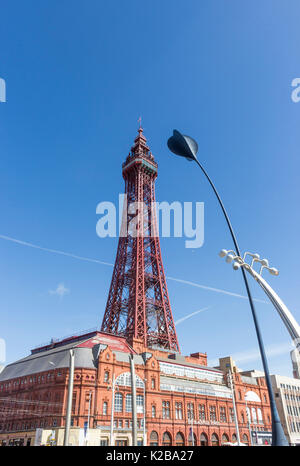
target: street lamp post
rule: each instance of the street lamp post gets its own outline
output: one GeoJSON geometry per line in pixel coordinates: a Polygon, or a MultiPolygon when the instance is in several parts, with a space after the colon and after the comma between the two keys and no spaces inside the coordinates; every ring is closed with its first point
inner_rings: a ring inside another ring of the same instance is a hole
{"type": "Polygon", "coordinates": [[[132,400],[132,444],[133,446],[137,446],[137,415],[136,394],[136,380],[135,371],[134,358],[133,354],[130,354],[129,359],[130,359],[131,377],[132,400]]]}
{"type": "Polygon", "coordinates": [[[144,412],[143,421],[143,446],[145,446],[147,445],[146,436],[146,383],[147,379],[145,377],[144,382],[144,391],[143,408],[144,412]]]}
{"type": "MultiPolygon", "coordinates": [[[[272,419],[272,445],[277,446],[284,446],[288,445],[287,441],[285,437],[276,406],[269,373],[268,365],[261,333],[257,317],[246,274],[243,267],[241,268],[251,310],[259,346],[269,396],[272,419]]],[[[182,134],[174,129],[172,137],[168,139],[168,146],[171,151],[177,155],[185,157],[189,161],[195,161],[202,171],[213,190],[216,196],[223,213],[231,235],[237,254],[240,256],[238,244],[230,221],[222,201],[212,181],[203,167],[199,162],[196,156],[198,149],[198,143],[192,138],[182,134]]]]}
{"type": "Polygon", "coordinates": [[[251,421],[250,416],[250,409],[248,408],[247,401],[247,397],[246,388],[245,391],[245,399],[246,411],[247,425],[248,423],[249,437],[249,442],[251,447],[253,444],[252,439],[252,435],[250,421],[251,421]]]}
{"type": "Polygon", "coordinates": [[[90,422],[90,418],[91,402],[92,393],[90,390],[89,395],[88,412],[87,431],[86,429],[86,447],[88,444],[89,436],[90,422]]]}
{"type": "Polygon", "coordinates": [[[239,447],[241,444],[240,439],[240,435],[239,430],[237,413],[235,400],[235,396],[233,382],[233,377],[231,372],[229,369],[228,375],[227,375],[232,395],[233,410],[234,414],[234,418],[237,435],[237,441],[239,447]]]}
{"type": "Polygon", "coordinates": [[[69,377],[68,394],[67,405],[66,418],[65,431],[64,442],[64,446],[68,446],[69,444],[69,436],[71,421],[72,401],[73,397],[73,393],[74,371],[74,349],[71,349],[69,354],[70,358],[69,367],[69,377]]]}
{"type": "MultiPolygon", "coordinates": [[[[111,409],[111,413],[110,432],[110,446],[114,446],[114,412],[115,394],[115,376],[113,373],[112,382],[112,390],[111,409]]],[[[109,385],[108,388],[109,389],[110,389],[109,385]]]]}

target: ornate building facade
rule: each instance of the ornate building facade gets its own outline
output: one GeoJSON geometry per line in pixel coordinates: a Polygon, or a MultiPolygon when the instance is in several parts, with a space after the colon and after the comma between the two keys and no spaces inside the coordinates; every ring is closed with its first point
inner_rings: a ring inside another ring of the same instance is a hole
{"type": "MultiPolygon", "coordinates": [[[[74,337],[33,350],[31,355],[6,367],[0,375],[0,398],[1,402],[0,441],[4,444],[35,444],[38,431],[42,431],[41,443],[63,444],[69,372],[68,362],[70,348],[75,350],[75,366],[70,444],[81,445],[86,442],[90,445],[131,445],[132,411],[131,378],[129,358],[133,353],[137,385],[138,444],[151,445],[221,445],[228,442],[236,443],[237,439],[231,393],[226,376],[228,358],[220,359],[220,368],[207,367],[207,354],[197,353],[187,356],[170,351],[144,348],[142,340],[134,340],[132,348],[123,337],[95,331],[89,334],[74,337]],[[112,417],[112,402],[114,396],[114,412],[112,417]]],[[[251,431],[266,433],[270,436],[271,424],[267,389],[263,377],[255,379],[241,375],[236,367],[232,364],[240,439],[245,444],[251,444],[251,431]],[[247,420],[247,410],[250,415],[250,425],[247,420]]]]}

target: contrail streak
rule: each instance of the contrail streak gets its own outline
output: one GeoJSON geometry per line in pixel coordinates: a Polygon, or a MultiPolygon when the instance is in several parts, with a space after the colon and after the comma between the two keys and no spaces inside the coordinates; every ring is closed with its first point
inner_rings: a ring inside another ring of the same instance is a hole
{"type": "MultiPolygon", "coordinates": [[[[168,276],[166,278],[169,280],[175,281],[181,283],[189,285],[203,289],[220,293],[244,299],[248,299],[248,297],[246,296],[235,293],[221,289],[219,289],[203,285],[193,282],[168,276]]],[[[254,298],[253,300],[262,303],[267,304],[267,302],[263,300],[254,298]]]]}
{"type": "MultiPolygon", "coordinates": [[[[40,250],[51,253],[62,255],[76,259],[80,260],[109,266],[113,267],[115,264],[107,262],[81,256],[59,250],[52,249],[43,247],[38,245],[13,238],[5,235],[0,235],[0,239],[6,240],[18,244],[40,250]]],[[[239,294],[228,291],[207,286],[203,285],[193,282],[168,276],[166,278],[169,280],[199,288],[206,290],[224,294],[235,297],[244,299],[248,299],[247,297],[239,294]]],[[[253,300],[262,303],[267,304],[267,302],[263,300],[257,299],[253,300]]]]}
{"type": "Polygon", "coordinates": [[[58,250],[51,249],[43,247],[27,242],[15,239],[7,236],[1,235],[0,234],[0,238],[6,240],[19,244],[33,248],[48,252],[62,255],[66,256],[85,261],[102,264],[103,265],[113,266],[114,264],[94,259],[80,256],[58,250]]]}
{"type": "Polygon", "coordinates": [[[179,319],[176,322],[175,320],[175,325],[177,325],[193,316],[206,310],[211,308],[211,306],[210,306],[203,308],[192,313],[191,313],[184,317],[179,319]]]}

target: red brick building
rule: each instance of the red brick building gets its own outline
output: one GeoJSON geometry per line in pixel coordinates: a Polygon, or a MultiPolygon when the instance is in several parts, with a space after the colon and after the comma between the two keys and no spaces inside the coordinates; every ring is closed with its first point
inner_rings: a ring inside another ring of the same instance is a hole
{"type": "Polygon", "coordinates": [[[112,398],[112,381],[115,376],[115,398],[113,422],[113,444],[118,445],[130,445],[132,440],[131,431],[131,381],[129,357],[133,352],[137,383],[138,443],[142,444],[145,434],[145,445],[193,445],[192,432],[194,437],[194,445],[219,445],[237,440],[231,392],[226,380],[226,372],[229,368],[233,372],[240,438],[243,443],[250,444],[249,426],[247,422],[245,395],[247,394],[247,409],[251,416],[250,431],[254,432],[271,433],[270,410],[267,389],[263,378],[252,379],[238,372],[231,358],[222,358],[219,368],[208,367],[206,353],[196,353],[185,357],[181,354],[159,349],[145,348],[139,340],[134,340],[132,348],[124,338],[95,331],[81,336],[76,336],[33,350],[31,355],[5,367],[0,376],[0,444],[35,444],[36,429],[41,429],[48,434],[42,443],[49,442],[49,434],[58,444],[62,444],[68,387],[69,367],[69,349],[75,348],[75,367],[72,414],[71,444],[82,444],[84,424],[89,420],[89,445],[101,445],[110,444],[110,433],[112,398]],[[145,399],[145,430],[143,408],[145,399]]]}

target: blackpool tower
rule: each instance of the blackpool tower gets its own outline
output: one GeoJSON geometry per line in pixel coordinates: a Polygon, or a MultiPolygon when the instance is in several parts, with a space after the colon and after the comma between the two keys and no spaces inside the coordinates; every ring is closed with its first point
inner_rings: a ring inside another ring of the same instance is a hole
{"type": "Polygon", "coordinates": [[[155,203],[155,180],[157,176],[157,164],[147,144],[141,126],[130,152],[122,166],[122,172],[125,183],[125,192],[123,209],[122,224],[114,268],[105,312],[101,329],[102,331],[126,337],[130,344],[135,339],[142,340],[145,347],[159,347],[179,352],[179,347],[170,304],[162,260],[157,225],[155,203]]]}

